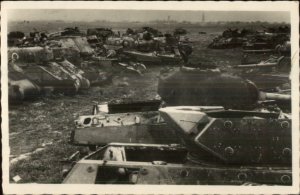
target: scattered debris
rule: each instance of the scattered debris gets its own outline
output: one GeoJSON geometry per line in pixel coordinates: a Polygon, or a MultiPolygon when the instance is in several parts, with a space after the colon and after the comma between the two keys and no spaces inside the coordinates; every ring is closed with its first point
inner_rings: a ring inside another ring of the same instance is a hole
{"type": "Polygon", "coordinates": [[[18,175],[17,175],[12,178],[14,181],[15,182],[19,182],[22,178],[18,175]]]}
{"type": "Polygon", "coordinates": [[[32,152],[27,153],[19,155],[18,157],[14,158],[11,160],[10,161],[10,165],[13,165],[21,160],[24,160],[29,159],[32,154],[35,154],[40,152],[46,149],[44,148],[38,148],[36,149],[32,152]]]}
{"type": "Polygon", "coordinates": [[[43,143],[42,146],[43,147],[49,146],[53,144],[53,142],[46,142],[48,143],[43,143]]]}

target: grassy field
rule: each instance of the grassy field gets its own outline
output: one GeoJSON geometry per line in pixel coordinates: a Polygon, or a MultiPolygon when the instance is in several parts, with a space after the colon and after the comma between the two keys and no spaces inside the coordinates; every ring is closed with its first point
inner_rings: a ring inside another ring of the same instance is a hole
{"type": "MultiPolygon", "coordinates": [[[[12,178],[18,174],[21,178],[20,183],[61,183],[63,179],[61,171],[63,167],[60,160],[68,157],[78,150],[85,150],[81,147],[73,146],[68,143],[70,131],[74,126],[74,121],[79,115],[90,114],[92,110],[93,101],[102,102],[123,98],[142,99],[152,99],[155,97],[159,72],[164,65],[159,66],[148,66],[147,71],[143,77],[133,74],[123,72],[115,76],[112,83],[95,87],[74,96],[53,95],[45,97],[41,97],[34,101],[24,103],[20,105],[10,106],[9,117],[10,126],[9,130],[10,158],[12,159],[26,153],[32,152],[29,158],[18,161],[10,166],[10,180],[13,182],[12,178]],[[119,82],[127,82],[129,85],[120,85],[119,82]],[[39,152],[35,152],[39,148],[44,148],[39,152]]],[[[207,49],[207,46],[214,37],[221,33],[222,29],[218,28],[214,29],[210,28],[206,29],[198,28],[188,29],[190,39],[193,43],[194,51],[189,60],[193,63],[213,64],[218,66],[223,69],[227,69],[229,65],[233,65],[240,64],[242,54],[241,49],[237,49],[217,50],[207,49]],[[208,34],[200,35],[198,31],[204,31],[208,34]]]]}

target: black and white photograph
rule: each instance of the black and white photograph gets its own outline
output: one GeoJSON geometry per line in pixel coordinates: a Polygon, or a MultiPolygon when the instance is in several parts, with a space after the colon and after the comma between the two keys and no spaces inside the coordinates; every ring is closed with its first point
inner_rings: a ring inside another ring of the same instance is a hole
{"type": "Polygon", "coordinates": [[[83,193],[179,194],[212,193],[299,193],[299,3],[286,1],[276,2],[267,1],[257,2],[121,2],[19,2],[3,1],[1,5],[1,44],[2,170],[4,194],[83,193]]]}

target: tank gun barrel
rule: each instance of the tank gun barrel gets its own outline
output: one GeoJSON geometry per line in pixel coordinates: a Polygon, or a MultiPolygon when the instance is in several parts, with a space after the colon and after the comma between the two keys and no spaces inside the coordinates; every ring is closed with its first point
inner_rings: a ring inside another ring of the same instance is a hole
{"type": "Polygon", "coordinates": [[[260,91],[260,95],[259,96],[260,100],[273,100],[286,101],[290,102],[291,100],[291,95],[287,94],[270,93],[261,92],[260,91]]]}
{"type": "Polygon", "coordinates": [[[236,68],[242,69],[253,68],[262,68],[271,67],[275,67],[279,64],[277,63],[267,63],[261,64],[263,63],[259,64],[261,63],[257,64],[253,64],[241,65],[237,65],[233,67],[236,68]]]}
{"type": "Polygon", "coordinates": [[[243,53],[269,53],[274,52],[274,49],[260,49],[256,50],[252,49],[245,49],[244,48],[243,53]]]}
{"type": "Polygon", "coordinates": [[[238,65],[234,66],[234,68],[239,68],[243,69],[252,68],[260,68],[275,67],[280,66],[281,62],[283,61],[285,57],[283,56],[282,56],[278,58],[277,58],[273,56],[271,56],[268,60],[264,61],[254,64],[238,65]]]}

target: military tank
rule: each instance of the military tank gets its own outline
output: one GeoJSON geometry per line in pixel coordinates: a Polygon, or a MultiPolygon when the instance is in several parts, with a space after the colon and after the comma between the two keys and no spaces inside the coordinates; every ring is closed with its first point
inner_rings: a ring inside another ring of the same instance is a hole
{"type": "Polygon", "coordinates": [[[160,116],[158,109],[161,107],[161,100],[148,100],[146,101],[135,101],[133,102],[129,101],[102,103],[100,104],[96,103],[93,107],[92,114],[79,116],[75,121],[75,127],[71,132],[70,139],[70,143],[74,145],[89,146],[89,148],[93,150],[97,146],[103,146],[111,142],[132,143],[157,144],[166,144],[179,143],[179,139],[175,133],[160,116]]]}
{"type": "Polygon", "coordinates": [[[160,114],[182,139],[182,144],[164,144],[110,143],[78,161],[64,179],[63,183],[106,184],[152,184],[195,185],[292,185],[291,153],[291,121],[290,116],[279,112],[228,110],[207,106],[182,106],[180,107],[166,107],[159,110],[160,114]]]}
{"type": "MultiPolygon", "coordinates": [[[[274,100],[271,93],[261,90],[261,86],[267,86],[270,88],[275,88],[280,84],[289,82],[289,78],[286,78],[284,83],[282,80],[275,82],[276,79],[267,77],[256,79],[254,75],[249,73],[248,74],[244,73],[242,74],[236,71],[236,74],[229,73],[216,68],[207,68],[181,67],[180,70],[174,69],[167,69],[162,71],[159,78],[158,89],[158,93],[167,106],[178,106],[182,105],[189,106],[196,106],[200,105],[213,106],[222,106],[226,108],[248,110],[255,109],[262,101],[269,100],[275,101],[274,100]],[[259,84],[260,88],[253,82],[245,78],[251,78],[259,84]]],[[[280,94],[278,97],[277,102],[282,101],[283,104],[290,104],[291,95],[285,94],[280,94]]],[[[245,70],[247,65],[243,65],[243,70],[245,70]]],[[[255,75],[259,75],[257,71],[255,75]]]]}
{"type": "Polygon", "coordinates": [[[162,75],[159,85],[158,90],[162,100],[134,101],[123,102],[95,105],[92,114],[79,116],[75,123],[75,127],[71,133],[70,143],[75,145],[98,146],[102,146],[112,142],[129,143],[164,144],[180,143],[177,136],[174,131],[159,114],[159,108],[165,106],[172,106],[187,105],[191,106],[204,105],[217,109],[232,109],[251,110],[259,108],[263,108],[277,110],[283,110],[290,113],[291,96],[288,94],[268,93],[258,90],[255,84],[238,76],[234,76],[227,74],[222,74],[218,69],[208,70],[200,70],[190,69],[185,66],[185,72],[172,72],[166,76],[162,75]]]}
{"type": "MultiPolygon", "coordinates": [[[[63,183],[116,184],[143,184],[228,185],[292,185],[291,157],[292,153],[291,142],[291,117],[276,107],[262,106],[261,102],[279,100],[290,103],[290,95],[267,93],[258,90],[254,83],[237,76],[222,73],[217,69],[204,70],[182,67],[183,71],[175,71],[170,74],[162,75],[158,88],[158,92],[165,103],[154,106],[149,110],[140,109],[149,103],[142,106],[137,104],[132,106],[133,110],[127,109],[132,104],[113,105],[115,113],[107,114],[95,123],[93,138],[98,136],[99,140],[103,141],[108,134],[113,135],[113,139],[109,139],[106,146],[99,148],[74,164],[74,168],[68,167],[63,183]],[[166,129],[157,134],[151,134],[149,129],[152,119],[143,115],[150,111],[155,112],[154,119],[159,116],[160,120],[153,120],[160,125],[162,121],[172,132],[171,137],[175,134],[178,139],[173,141],[169,139],[169,143],[156,142],[155,136],[159,138],[165,138],[168,134],[166,129]],[[123,124],[108,124],[107,118],[118,121],[118,117],[126,119],[123,124]],[[145,135],[148,142],[140,143],[138,137],[133,137],[139,134],[145,135]],[[134,135],[130,141],[129,130],[134,129],[134,135]],[[116,127],[116,132],[109,132],[110,125],[116,127]],[[147,127],[146,131],[140,128],[141,124],[147,127]],[[125,137],[117,136],[117,132],[125,137]]],[[[97,115],[85,116],[92,118],[97,117],[98,112],[93,112],[97,115]]],[[[83,127],[81,136],[86,131],[83,127]]],[[[78,133],[79,128],[73,132],[78,133]]],[[[80,120],[84,123],[84,117],[80,120]]],[[[77,140],[82,139],[78,135],[77,140]]],[[[92,119],[88,121],[92,124],[92,119]]]]}

